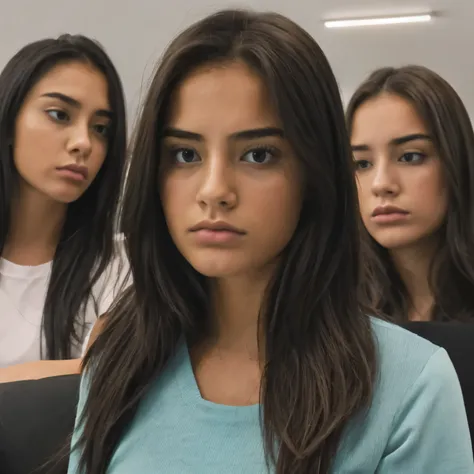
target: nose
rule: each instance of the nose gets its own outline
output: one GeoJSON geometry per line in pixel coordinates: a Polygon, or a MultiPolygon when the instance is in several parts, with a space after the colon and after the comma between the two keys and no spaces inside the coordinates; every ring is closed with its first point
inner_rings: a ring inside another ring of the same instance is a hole
{"type": "Polygon", "coordinates": [[[235,181],[235,171],[225,156],[218,156],[216,157],[210,157],[201,169],[201,177],[199,189],[197,195],[197,201],[202,208],[211,212],[234,209],[238,202],[235,181]]]}
{"type": "Polygon", "coordinates": [[[372,193],[377,197],[392,196],[398,195],[400,191],[400,185],[396,170],[394,170],[390,163],[381,163],[375,167],[373,180],[371,186],[372,193]]]}
{"type": "Polygon", "coordinates": [[[67,145],[69,153],[77,156],[83,159],[87,159],[92,151],[92,142],[90,134],[91,134],[90,128],[88,124],[78,124],[71,128],[71,134],[67,145]]]}

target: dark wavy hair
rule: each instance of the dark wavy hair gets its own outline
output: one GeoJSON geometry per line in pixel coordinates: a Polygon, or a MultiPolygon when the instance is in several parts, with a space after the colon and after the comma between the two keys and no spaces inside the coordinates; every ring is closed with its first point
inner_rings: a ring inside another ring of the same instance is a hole
{"type": "MultiPolygon", "coordinates": [[[[448,320],[471,321],[474,313],[474,133],[471,121],[463,102],[450,84],[433,71],[421,66],[406,66],[399,68],[383,68],[375,71],[359,87],[350,100],[346,115],[348,130],[351,135],[355,113],[365,102],[382,94],[393,94],[402,98],[410,103],[423,121],[440,158],[448,188],[448,208],[445,221],[440,231],[439,247],[431,264],[429,279],[435,302],[432,316],[434,320],[448,320]]],[[[361,294],[362,302],[369,305],[382,316],[397,321],[406,321],[412,304],[406,288],[387,251],[374,240],[364,228],[362,232],[362,250],[364,266],[364,276],[361,280],[361,294]]]]}
{"type": "Polygon", "coordinates": [[[305,170],[306,192],[299,223],[270,285],[261,312],[266,356],[261,393],[261,420],[268,464],[275,464],[277,474],[328,473],[347,420],[370,404],[376,370],[375,344],[369,318],[359,309],[356,291],[359,273],[359,248],[356,194],[349,141],[345,130],[344,113],[336,81],[326,58],[314,39],[296,24],[279,14],[229,10],[216,13],[190,26],[171,43],[158,66],[145,101],[134,139],[132,159],[123,205],[123,226],[134,282],[109,315],[104,328],[85,358],[85,370],[88,375],[88,394],[78,427],[80,437],[73,449],[80,449],[80,469],[87,474],[104,474],[125,430],[129,427],[139,404],[174,353],[181,335],[192,341],[201,340],[207,328],[208,294],[205,277],[197,273],[178,251],[169,234],[163,212],[157,180],[161,157],[160,145],[169,115],[173,93],[190,73],[202,65],[241,60],[261,77],[280,116],[286,136],[305,170]]]}
{"type": "Polygon", "coordinates": [[[110,59],[98,43],[82,35],[63,35],[56,39],[45,39],[28,44],[15,54],[0,74],[0,252],[1,256],[8,235],[11,216],[12,199],[18,182],[18,174],[13,161],[12,147],[16,118],[28,93],[42,77],[59,64],[74,62],[84,62],[91,65],[103,74],[107,80],[109,100],[113,115],[108,143],[107,155],[103,165],[94,181],[79,199],[69,204],[59,243],[54,256],[49,284],[44,307],[42,328],[46,344],[46,359],[71,359],[72,344],[80,342],[81,337],[77,332],[77,323],[82,323],[84,305],[92,296],[91,289],[111,260],[114,252],[113,237],[126,155],[126,116],[124,95],[120,78],[110,59]]]}

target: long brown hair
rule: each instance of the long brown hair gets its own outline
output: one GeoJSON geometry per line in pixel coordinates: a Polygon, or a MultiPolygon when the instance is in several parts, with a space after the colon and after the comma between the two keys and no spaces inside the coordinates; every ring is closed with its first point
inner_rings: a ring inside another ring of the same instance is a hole
{"type": "Polygon", "coordinates": [[[111,60],[100,44],[85,36],[64,34],[57,38],[49,38],[29,43],[18,51],[8,62],[0,75],[0,256],[6,242],[10,225],[12,200],[18,186],[18,172],[15,167],[13,158],[14,128],[19,111],[30,90],[49,72],[58,65],[79,62],[90,65],[104,75],[107,81],[109,101],[113,114],[107,147],[107,156],[94,181],[80,198],[68,205],[67,213],[60,240],[55,252],[43,312],[42,333],[44,334],[46,350],[42,357],[48,359],[71,359],[73,348],[82,345],[83,335],[79,329],[84,327],[85,305],[93,296],[92,289],[114,257],[114,238],[121,188],[126,162],[126,116],[124,95],[121,80],[111,60]]]}
{"type": "Polygon", "coordinates": [[[85,360],[88,394],[79,429],[81,434],[77,448],[81,451],[81,468],[88,474],[105,474],[114,451],[151,384],[175,352],[180,335],[195,340],[201,338],[206,329],[208,298],[206,279],[195,271],[178,251],[168,232],[157,186],[161,139],[166,124],[173,92],[188,74],[203,64],[242,60],[262,78],[279,113],[287,137],[305,169],[307,190],[297,230],[284,253],[262,309],[266,356],[261,396],[261,419],[268,463],[274,464],[277,474],[327,473],[338,447],[342,431],[351,417],[370,404],[375,374],[376,356],[370,321],[359,309],[356,289],[359,272],[359,250],[356,191],[353,180],[351,154],[338,87],[326,57],[311,36],[287,18],[277,14],[229,10],[214,14],[189,27],[171,43],[158,66],[146,99],[134,140],[131,166],[123,204],[123,227],[135,285],[123,295],[85,360]]]}
{"type": "MultiPolygon", "coordinates": [[[[421,66],[406,66],[399,68],[383,68],[375,71],[361,84],[351,99],[346,114],[348,129],[351,135],[355,113],[365,102],[383,93],[396,95],[408,101],[414,108],[426,126],[442,164],[448,190],[448,208],[444,224],[440,230],[439,248],[431,264],[429,279],[435,302],[432,319],[470,321],[474,313],[474,131],[467,111],[461,99],[450,84],[433,71],[421,66]]],[[[363,227],[362,234],[362,250],[364,266],[364,276],[361,280],[361,301],[370,306],[379,314],[397,321],[407,320],[411,303],[407,290],[386,249],[379,245],[363,227]]]]}

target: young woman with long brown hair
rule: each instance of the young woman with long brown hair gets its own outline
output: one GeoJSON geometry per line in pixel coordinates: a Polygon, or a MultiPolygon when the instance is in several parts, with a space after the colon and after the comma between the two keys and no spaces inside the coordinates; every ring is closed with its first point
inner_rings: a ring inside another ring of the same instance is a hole
{"type": "Polygon", "coordinates": [[[357,205],[351,154],[338,87],[325,56],[311,36],[287,18],[277,14],[225,10],[197,22],[177,37],[165,52],[150,87],[135,136],[130,171],[124,199],[123,227],[135,285],[122,296],[85,358],[85,368],[69,474],[234,473],[320,474],[332,472],[397,473],[474,473],[474,466],[466,417],[458,380],[445,351],[395,326],[369,318],[358,306],[359,247],[357,205]]]}
{"type": "Polygon", "coordinates": [[[363,225],[363,246],[364,276],[362,280],[362,299],[378,311],[398,322],[413,320],[457,321],[472,322],[474,313],[474,133],[471,121],[463,102],[450,84],[433,71],[421,66],[407,66],[400,68],[385,68],[375,71],[356,91],[348,107],[347,116],[355,163],[360,208],[363,225]]]}
{"type": "Polygon", "coordinates": [[[119,200],[126,159],[126,117],[124,96],[120,78],[112,62],[102,47],[92,39],[79,35],[63,35],[58,38],[47,38],[30,43],[19,50],[8,62],[0,74],[0,382],[79,372],[82,350],[88,334],[98,317],[107,311],[120,288],[119,280],[126,274],[126,264],[122,262],[121,241],[114,238],[119,200]]]}

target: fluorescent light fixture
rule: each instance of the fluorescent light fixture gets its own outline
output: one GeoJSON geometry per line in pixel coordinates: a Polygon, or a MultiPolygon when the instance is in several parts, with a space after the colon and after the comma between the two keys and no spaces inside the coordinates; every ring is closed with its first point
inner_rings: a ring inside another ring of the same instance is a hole
{"type": "Polygon", "coordinates": [[[387,25],[428,22],[432,20],[433,16],[432,14],[425,14],[421,15],[400,16],[392,17],[364,18],[357,19],[335,20],[325,21],[324,23],[327,28],[363,27],[385,25],[387,25]]]}

